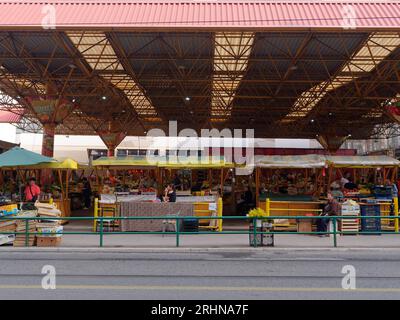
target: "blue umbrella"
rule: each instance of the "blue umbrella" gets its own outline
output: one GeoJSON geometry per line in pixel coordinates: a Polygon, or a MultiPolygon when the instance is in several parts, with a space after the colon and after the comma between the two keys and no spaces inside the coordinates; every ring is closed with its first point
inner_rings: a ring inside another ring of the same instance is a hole
{"type": "Polygon", "coordinates": [[[0,155],[0,167],[21,167],[40,164],[43,163],[47,163],[56,161],[54,159],[40,155],[40,154],[29,151],[19,147],[15,147],[0,155]]]}

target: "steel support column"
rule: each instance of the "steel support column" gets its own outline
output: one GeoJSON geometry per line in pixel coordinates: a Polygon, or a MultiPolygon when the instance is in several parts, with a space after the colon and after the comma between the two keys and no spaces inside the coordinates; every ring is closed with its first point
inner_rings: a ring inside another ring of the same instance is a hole
{"type": "Polygon", "coordinates": [[[333,154],[337,152],[341,146],[345,141],[348,137],[349,136],[342,136],[332,135],[326,134],[328,135],[318,135],[317,138],[318,142],[322,145],[323,148],[327,150],[331,153],[333,154]]]}
{"type": "Polygon", "coordinates": [[[54,123],[45,123],[47,124],[43,124],[43,130],[42,153],[43,156],[52,157],[54,156],[54,144],[55,134],[56,124],[54,123]]]}
{"type": "Polygon", "coordinates": [[[108,150],[107,155],[109,157],[114,157],[115,155],[115,150],[118,146],[123,140],[126,136],[126,133],[122,132],[111,132],[107,131],[105,132],[98,132],[99,135],[103,142],[106,146],[108,150]]]}

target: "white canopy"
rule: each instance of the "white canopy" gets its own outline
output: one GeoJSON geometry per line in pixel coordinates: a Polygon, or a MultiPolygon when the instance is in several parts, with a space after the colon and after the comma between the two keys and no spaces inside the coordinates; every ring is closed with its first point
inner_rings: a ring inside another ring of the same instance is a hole
{"type": "Polygon", "coordinates": [[[328,156],[311,154],[313,155],[301,155],[281,156],[277,155],[269,156],[256,156],[255,158],[256,166],[262,168],[321,168],[330,165],[336,167],[362,168],[371,167],[389,167],[400,166],[400,161],[394,158],[385,155],[371,156],[328,156]]]}
{"type": "Polygon", "coordinates": [[[356,168],[369,167],[382,167],[389,166],[391,167],[400,165],[400,161],[394,158],[384,155],[379,155],[377,156],[325,156],[328,163],[329,164],[335,167],[352,167],[356,168]]]}
{"type": "Polygon", "coordinates": [[[277,155],[269,156],[256,156],[255,158],[256,166],[262,168],[321,168],[325,167],[326,163],[325,156],[319,155],[312,154],[308,155],[295,155],[281,156],[277,155]]]}

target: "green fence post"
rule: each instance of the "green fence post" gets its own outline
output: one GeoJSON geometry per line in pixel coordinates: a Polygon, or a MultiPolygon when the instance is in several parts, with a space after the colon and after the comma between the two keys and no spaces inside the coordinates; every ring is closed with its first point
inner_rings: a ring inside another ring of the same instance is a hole
{"type": "Polygon", "coordinates": [[[25,218],[25,247],[28,247],[29,245],[29,233],[28,235],[29,229],[29,222],[28,218],[25,218]]]}
{"type": "Polygon", "coordinates": [[[176,218],[176,247],[179,247],[180,245],[180,219],[178,218],[176,218]]]}
{"type": "Polygon", "coordinates": [[[100,217],[100,247],[103,247],[103,217],[100,217]]]}
{"type": "Polygon", "coordinates": [[[254,234],[253,242],[253,246],[256,247],[257,247],[257,228],[256,219],[254,216],[253,221],[253,236],[254,234]]]}
{"type": "Polygon", "coordinates": [[[337,247],[337,218],[335,217],[333,217],[333,231],[334,235],[333,233],[334,243],[334,247],[337,247]]]}

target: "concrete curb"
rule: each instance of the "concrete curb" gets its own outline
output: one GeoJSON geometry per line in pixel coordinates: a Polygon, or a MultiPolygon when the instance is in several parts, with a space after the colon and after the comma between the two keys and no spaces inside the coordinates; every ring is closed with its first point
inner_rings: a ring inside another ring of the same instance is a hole
{"type": "Polygon", "coordinates": [[[32,247],[27,248],[21,247],[13,248],[15,247],[4,248],[0,248],[0,253],[34,253],[95,253],[207,253],[230,252],[242,253],[261,252],[284,252],[291,251],[302,252],[306,251],[310,252],[339,252],[362,251],[400,251],[400,248],[359,247],[337,248],[324,248],[322,247],[318,248],[312,247],[292,248],[288,247],[282,248],[240,248],[242,247],[234,248],[163,248],[139,248],[131,247],[121,248],[105,247],[101,248],[97,247],[89,247],[85,248],[77,247],[60,247],[56,248],[32,247]]]}

